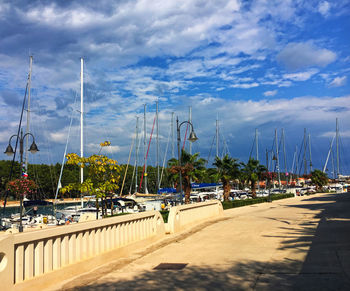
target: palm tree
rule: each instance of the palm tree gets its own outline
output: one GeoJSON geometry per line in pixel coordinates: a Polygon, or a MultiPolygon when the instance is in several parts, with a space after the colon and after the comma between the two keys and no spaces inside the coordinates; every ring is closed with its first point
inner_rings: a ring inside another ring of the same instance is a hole
{"type": "Polygon", "coordinates": [[[250,158],[248,162],[245,166],[243,171],[245,174],[247,178],[247,179],[250,183],[251,184],[252,196],[254,199],[256,196],[256,182],[260,180],[262,175],[262,173],[266,172],[266,167],[262,165],[259,164],[259,161],[253,158],[250,158]]]}
{"type": "Polygon", "coordinates": [[[200,179],[205,176],[205,172],[206,170],[204,166],[206,162],[203,158],[199,158],[199,152],[192,155],[183,150],[182,149],[181,156],[181,168],[179,165],[179,161],[174,158],[169,160],[168,162],[170,178],[171,180],[176,181],[179,179],[179,174],[181,170],[183,188],[185,191],[185,202],[186,204],[190,202],[191,180],[196,182],[200,179]]]}
{"type": "Polygon", "coordinates": [[[240,165],[241,164],[237,163],[237,159],[232,158],[227,155],[226,155],[221,159],[218,157],[215,158],[215,162],[212,164],[217,167],[217,175],[219,180],[223,183],[224,195],[224,201],[228,201],[229,196],[231,188],[231,186],[230,181],[239,177],[240,171],[240,165]]]}
{"type": "Polygon", "coordinates": [[[328,184],[328,178],[327,174],[317,169],[312,172],[311,173],[311,179],[312,183],[316,185],[317,190],[318,190],[324,186],[328,184]]]}

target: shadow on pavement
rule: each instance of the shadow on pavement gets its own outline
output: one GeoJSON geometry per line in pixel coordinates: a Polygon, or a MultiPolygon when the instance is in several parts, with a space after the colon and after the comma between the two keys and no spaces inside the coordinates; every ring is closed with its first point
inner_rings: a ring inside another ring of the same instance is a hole
{"type": "Polygon", "coordinates": [[[105,276],[103,284],[93,283],[87,286],[83,286],[72,290],[192,290],[350,290],[350,193],[305,198],[311,203],[302,205],[284,205],[284,207],[295,207],[321,211],[315,218],[320,218],[319,224],[315,230],[316,219],[298,225],[300,230],[287,223],[282,227],[284,239],[278,250],[289,250],[297,253],[299,248],[310,246],[306,259],[302,262],[285,257],[278,260],[269,262],[249,261],[226,265],[217,269],[203,266],[199,267],[188,265],[183,270],[155,270],[151,269],[132,278],[116,281],[105,276]]]}

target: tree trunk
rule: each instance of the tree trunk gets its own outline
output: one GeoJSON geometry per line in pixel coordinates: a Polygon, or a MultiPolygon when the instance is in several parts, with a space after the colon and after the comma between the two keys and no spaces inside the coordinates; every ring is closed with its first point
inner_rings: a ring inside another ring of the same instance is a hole
{"type": "Polygon", "coordinates": [[[252,194],[252,198],[256,198],[256,189],[255,182],[253,179],[251,182],[252,194]]]}
{"type": "Polygon", "coordinates": [[[190,186],[186,186],[185,191],[185,204],[189,204],[190,202],[190,196],[191,188],[190,186]]]}
{"type": "Polygon", "coordinates": [[[98,219],[99,207],[98,198],[96,197],[95,205],[96,207],[96,219],[98,219]]]}
{"type": "Polygon", "coordinates": [[[231,185],[228,183],[224,183],[224,188],[223,186],[224,190],[224,201],[229,201],[229,197],[231,188],[231,185]]]}

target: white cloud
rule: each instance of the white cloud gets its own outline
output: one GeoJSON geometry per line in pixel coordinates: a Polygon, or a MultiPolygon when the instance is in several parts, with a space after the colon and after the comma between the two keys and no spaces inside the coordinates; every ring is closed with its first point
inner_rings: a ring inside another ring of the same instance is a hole
{"type": "Polygon", "coordinates": [[[331,63],[335,61],[337,57],[335,53],[327,49],[318,48],[311,42],[306,42],[304,43],[290,43],[277,55],[277,60],[285,65],[289,69],[293,70],[300,69],[312,66],[324,67],[331,63]]]}
{"type": "Polygon", "coordinates": [[[295,81],[305,81],[309,79],[319,71],[315,69],[311,69],[311,70],[303,72],[295,73],[285,74],[284,73],[283,78],[288,79],[295,81]]]}
{"type": "MultiPolygon", "coordinates": [[[[335,137],[335,131],[329,131],[327,132],[322,133],[321,132],[320,137],[332,138],[335,137]]],[[[350,130],[346,130],[348,131],[341,131],[341,137],[346,138],[350,138],[350,130]]]]}
{"type": "Polygon", "coordinates": [[[66,141],[67,137],[67,133],[63,132],[53,132],[55,133],[50,133],[50,137],[52,141],[60,143],[64,143],[66,141]]]}
{"type": "Polygon", "coordinates": [[[329,2],[325,1],[324,1],[319,4],[318,9],[319,13],[323,15],[325,17],[327,17],[329,15],[329,11],[331,6],[329,2]]]}
{"type": "Polygon", "coordinates": [[[347,80],[347,77],[345,76],[341,77],[338,77],[334,78],[332,82],[330,84],[331,87],[340,87],[345,85],[347,80]]]}
{"type": "Polygon", "coordinates": [[[252,83],[244,83],[234,84],[229,87],[235,88],[250,89],[248,88],[258,87],[259,85],[259,83],[254,82],[252,83]]]}
{"type": "Polygon", "coordinates": [[[278,91],[277,90],[274,90],[270,91],[266,91],[264,92],[264,96],[275,96],[276,95],[278,91]]]}

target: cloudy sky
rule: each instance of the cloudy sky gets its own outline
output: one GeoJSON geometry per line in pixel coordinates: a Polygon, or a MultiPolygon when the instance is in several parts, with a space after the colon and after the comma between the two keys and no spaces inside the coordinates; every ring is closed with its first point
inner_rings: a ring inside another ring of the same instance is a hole
{"type": "MultiPolygon", "coordinates": [[[[340,135],[341,171],[349,173],[350,155],[349,151],[350,135],[350,55],[350,0],[319,1],[313,0],[292,0],[212,1],[204,0],[68,1],[31,1],[1,0],[0,5],[0,145],[5,150],[9,138],[17,130],[29,67],[29,55],[34,57],[31,89],[31,132],[35,135],[40,153],[30,156],[29,161],[36,163],[54,163],[62,160],[70,122],[73,117],[68,152],[79,152],[80,57],[84,57],[85,133],[85,155],[99,152],[99,142],[111,140],[111,147],[102,151],[122,163],[126,162],[135,132],[136,117],[140,117],[139,128],[143,128],[143,108],[147,104],[147,131],[149,136],[155,115],[156,101],[159,100],[160,156],[163,160],[168,145],[168,159],[172,152],[171,138],[168,144],[172,111],[182,121],[188,119],[189,106],[192,106],[192,120],[199,139],[193,146],[193,151],[198,152],[211,163],[215,152],[215,124],[218,116],[220,128],[219,151],[246,161],[251,154],[256,127],[259,132],[259,157],[265,165],[265,151],[273,148],[275,128],[279,139],[284,128],[287,165],[288,171],[292,166],[296,146],[300,155],[305,127],[311,138],[312,161],[315,168],[323,168],[335,129],[336,118],[339,119],[340,135]]],[[[150,150],[149,164],[156,163],[156,147],[153,139],[150,150]]],[[[182,139],[187,129],[184,125],[181,129],[182,139]]],[[[284,170],[283,153],[280,166],[284,170]]],[[[331,159],[327,169],[332,171],[331,159]]],[[[140,149],[143,154],[143,140],[140,149]]]]}

